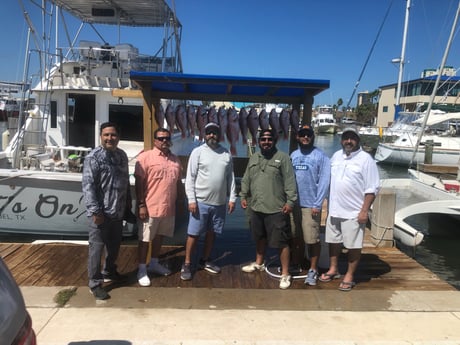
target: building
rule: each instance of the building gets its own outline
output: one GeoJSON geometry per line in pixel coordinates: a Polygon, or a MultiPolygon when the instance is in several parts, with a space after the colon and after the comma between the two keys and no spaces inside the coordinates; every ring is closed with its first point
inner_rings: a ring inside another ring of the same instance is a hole
{"type": "MultiPolygon", "coordinates": [[[[436,80],[437,76],[437,70],[431,70],[427,69],[423,71],[421,78],[403,82],[401,86],[400,107],[401,111],[414,111],[416,110],[423,111],[427,109],[436,80]]],[[[460,98],[460,77],[456,76],[455,69],[446,66],[441,77],[437,92],[431,109],[438,109],[446,111],[460,111],[459,96],[460,98]]],[[[395,116],[395,104],[397,83],[386,85],[379,87],[380,91],[378,110],[377,126],[386,127],[390,125],[394,120],[395,116]]]]}

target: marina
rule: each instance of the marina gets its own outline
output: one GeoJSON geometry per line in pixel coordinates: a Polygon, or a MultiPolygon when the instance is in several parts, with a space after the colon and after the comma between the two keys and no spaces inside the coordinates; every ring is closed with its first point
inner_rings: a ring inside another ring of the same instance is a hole
{"type": "MultiPolygon", "coordinates": [[[[218,100],[232,102],[290,105],[290,114],[287,121],[290,130],[283,126],[283,134],[279,147],[289,153],[296,145],[294,135],[299,123],[311,123],[313,97],[329,87],[329,81],[323,80],[240,77],[183,74],[179,54],[172,57],[144,57],[130,44],[102,44],[95,41],[80,41],[79,45],[71,46],[69,52],[73,59],[65,59],[48,68],[49,73],[44,74],[32,87],[38,96],[35,107],[19,113],[26,115],[24,126],[19,128],[4,153],[13,169],[2,169],[1,185],[4,202],[1,207],[4,224],[1,230],[9,235],[29,232],[29,236],[44,235],[59,238],[77,236],[85,238],[85,219],[80,197],[81,163],[89,149],[97,144],[97,128],[99,123],[109,120],[119,122],[129,134],[120,141],[120,147],[126,150],[133,164],[138,153],[151,147],[153,130],[164,123],[175,133],[174,150],[185,164],[189,151],[200,142],[195,139],[195,129],[185,129],[185,103],[192,100],[211,102],[218,100]],[[45,230],[41,223],[45,218],[49,225],[45,230]],[[168,118],[174,111],[175,121],[168,118]],[[76,162],[69,156],[76,155],[76,162]],[[82,131],[90,135],[80,136],[82,131]]],[[[180,23],[168,6],[158,22],[157,18],[141,15],[135,17],[134,25],[161,26],[165,20],[173,24],[171,37],[179,38],[180,23]]],[[[266,126],[275,127],[276,112],[270,115],[264,110],[257,117],[257,125],[248,126],[253,145],[257,129],[266,126]]],[[[99,18],[90,12],[81,12],[78,4],[67,3],[74,15],[81,16],[83,20],[101,20],[103,24],[117,24],[112,18],[99,18]]],[[[228,138],[224,142],[233,153],[249,153],[248,141],[236,144],[235,137],[226,133],[228,138]]],[[[241,178],[247,157],[235,157],[235,174],[241,178]]],[[[126,10],[139,12],[138,1],[128,3],[126,10]]],[[[171,245],[180,245],[182,234],[179,230],[171,245]]],[[[325,137],[318,135],[316,144],[322,148],[321,142],[327,146],[325,137]]],[[[337,149],[337,135],[327,138],[332,142],[333,150],[337,149]]],[[[133,228],[126,224],[126,235],[133,235],[133,228]]],[[[332,115],[332,108],[323,107],[322,113],[332,115]]],[[[338,128],[334,122],[333,130],[324,130],[333,134],[338,128]]],[[[207,121],[211,119],[210,107],[207,114],[207,121]]],[[[215,122],[225,123],[217,116],[215,122]]],[[[219,116],[222,106],[214,115],[219,116]]],[[[382,175],[382,179],[393,177],[382,175]]]]}

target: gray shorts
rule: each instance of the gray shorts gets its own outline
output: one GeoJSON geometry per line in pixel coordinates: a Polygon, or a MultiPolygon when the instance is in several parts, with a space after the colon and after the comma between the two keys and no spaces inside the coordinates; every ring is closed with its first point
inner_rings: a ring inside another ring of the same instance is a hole
{"type": "Polygon", "coordinates": [[[194,214],[190,213],[188,227],[187,231],[188,235],[194,236],[198,236],[203,233],[207,232],[208,230],[212,230],[216,233],[221,234],[225,223],[226,211],[226,205],[221,205],[215,206],[197,202],[198,210],[198,214],[194,214]]]}
{"type": "Polygon", "coordinates": [[[296,205],[291,215],[291,223],[292,235],[294,238],[298,237],[302,238],[306,244],[314,244],[320,242],[320,231],[321,211],[318,216],[312,217],[312,208],[301,208],[300,206],[296,205]]]}
{"type": "Polygon", "coordinates": [[[175,216],[168,217],[149,217],[147,221],[143,222],[138,222],[138,239],[144,242],[151,242],[156,235],[161,235],[169,237],[172,237],[174,233],[175,221],[175,216]]]}
{"type": "Polygon", "coordinates": [[[357,219],[347,219],[328,216],[326,224],[325,241],[327,243],[343,243],[344,247],[348,249],[362,249],[364,236],[365,224],[358,223],[357,219]]]}

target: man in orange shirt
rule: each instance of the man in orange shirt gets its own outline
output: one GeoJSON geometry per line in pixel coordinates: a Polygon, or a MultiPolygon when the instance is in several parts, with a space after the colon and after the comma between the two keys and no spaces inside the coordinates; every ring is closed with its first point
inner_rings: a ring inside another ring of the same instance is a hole
{"type": "Polygon", "coordinates": [[[171,143],[171,134],[166,128],[159,128],[154,133],[154,149],[144,152],[138,157],[135,168],[136,188],[136,194],[138,203],[139,231],[138,257],[139,265],[137,278],[140,286],[150,286],[150,279],[148,273],[153,273],[166,276],[172,274],[170,270],[159,263],[159,256],[164,236],[172,237],[174,232],[176,210],[175,205],[178,194],[182,189],[181,184],[181,165],[178,157],[170,151],[171,143]],[[152,243],[150,263],[146,266],[146,259],[150,242],[152,243]]]}

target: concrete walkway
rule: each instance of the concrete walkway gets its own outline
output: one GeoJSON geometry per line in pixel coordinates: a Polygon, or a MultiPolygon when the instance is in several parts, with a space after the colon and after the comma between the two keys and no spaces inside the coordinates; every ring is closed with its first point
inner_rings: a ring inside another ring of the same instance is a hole
{"type": "Polygon", "coordinates": [[[404,344],[431,345],[460,344],[460,291],[403,291],[355,290],[348,292],[303,289],[281,290],[208,289],[190,288],[150,288],[122,287],[110,291],[112,298],[107,301],[95,301],[86,287],[79,287],[64,307],[58,307],[54,300],[55,296],[66,287],[21,287],[37,336],[39,345],[89,345],[199,344],[232,344],[236,345],[263,344],[277,345],[326,344],[350,345],[355,344],[404,344]]]}

